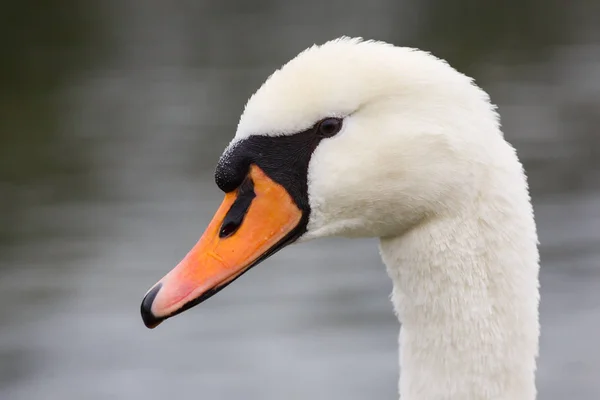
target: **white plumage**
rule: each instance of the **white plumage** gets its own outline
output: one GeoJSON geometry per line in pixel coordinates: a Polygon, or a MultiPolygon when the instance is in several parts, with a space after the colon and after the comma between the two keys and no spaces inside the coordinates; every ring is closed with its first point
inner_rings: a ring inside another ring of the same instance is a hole
{"type": "Polygon", "coordinates": [[[308,189],[311,212],[307,231],[301,241],[328,236],[379,237],[381,256],[394,285],[392,301],[402,326],[400,336],[400,395],[403,400],[530,400],[536,397],[534,377],[539,335],[538,310],[539,297],[537,236],[525,175],[514,149],[503,138],[497,114],[487,95],[468,78],[428,53],[378,42],[343,38],[307,49],[272,75],[248,102],[231,145],[253,134],[284,135],[306,129],[322,118],[332,116],[344,117],[344,126],[338,135],[321,141],[309,163],[308,189]]]}

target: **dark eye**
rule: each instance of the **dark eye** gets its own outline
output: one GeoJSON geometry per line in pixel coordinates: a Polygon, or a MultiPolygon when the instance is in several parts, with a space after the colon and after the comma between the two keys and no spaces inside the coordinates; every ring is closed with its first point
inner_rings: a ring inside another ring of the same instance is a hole
{"type": "Polygon", "coordinates": [[[317,124],[316,131],[318,135],[325,137],[331,137],[337,134],[341,129],[343,124],[343,120],[339,118],[325,118],[317,124]]]}

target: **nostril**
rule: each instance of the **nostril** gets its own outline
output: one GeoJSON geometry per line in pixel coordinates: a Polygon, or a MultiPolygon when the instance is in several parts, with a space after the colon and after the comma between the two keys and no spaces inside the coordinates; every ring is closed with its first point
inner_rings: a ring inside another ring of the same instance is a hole
{"type": "Polygon", "coordinates": [[[252,180],[247,178],[238,189],[237,197],[225,217],[221,226],[219,233],[219,238],[226,238],[234,234],[239,229],[250,206],[255,196],[254,187],[252,180]]]}
{"type": "Polygon", "coordinates": [[[225,221],[220,230],[219,235],[220,238],[224,238],[228,237],[237,231],[239,227],[241,224],[241,218],[238,222],[238,220],[234,221],[225,221]]]}

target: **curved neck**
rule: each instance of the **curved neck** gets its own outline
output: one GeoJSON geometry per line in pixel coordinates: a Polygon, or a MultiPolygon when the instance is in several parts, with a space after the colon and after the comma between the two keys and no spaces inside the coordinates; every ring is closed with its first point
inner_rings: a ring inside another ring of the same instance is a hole
{"type": "Polygon", "coordinates": [[[525,188],[523,192],[492,205],[484,199],[462,215],[454,217],[440,217],[421,224],[402,236],[381,239],[380,250],[393,284],[393,301],[401,326],[400,339],[400,395],[402,400],[531,400],[536,398],[535,373],[539,334],[538,311],[539,296],[537,240],[531,207],[525,188]]]}

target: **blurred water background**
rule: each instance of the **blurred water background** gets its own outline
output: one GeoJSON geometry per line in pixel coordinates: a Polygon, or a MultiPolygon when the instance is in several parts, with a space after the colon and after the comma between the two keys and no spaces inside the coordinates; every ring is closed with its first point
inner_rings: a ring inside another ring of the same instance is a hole
{"type": "Polygon", "coordinates": [[[4,1],[0,5],[0,334],[0,400],[213,398],[220,399],[392,399],[397,397],[397,324],[389,299],[391,284],[378,257],[375,240],[327,240],[294,246],[274,256],[213,299],[152,331],[145,330],[139,315],[139,304],[146,290],[176,264],[200,235],[222,198],[212,176],[214,165],[233,133],[246,99],[274,69],[308,46],[343,35],[362,36],[430,50],[477,80],[499,106],[506,137],[516,146],[529,173],[541,238],[542,332],[538,379],[541,400],[600,399],[600,23],[599,1],[512,0],[483,2],[430,0],[302,1],[255,0],[213,1],[106,0],[97,2],[66,0],[4,1]]]}

